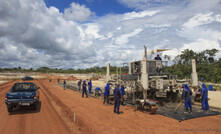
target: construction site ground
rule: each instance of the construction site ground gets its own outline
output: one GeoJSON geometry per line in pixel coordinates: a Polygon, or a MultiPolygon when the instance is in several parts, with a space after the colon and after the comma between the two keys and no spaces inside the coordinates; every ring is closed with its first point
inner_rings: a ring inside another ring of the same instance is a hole
{"type": "Polygon", "coordinates": [[[102,99],[96,99],[92,97],[86,98],[87,97],[82,98],[80,92],[74,91],[69,89],[63,90],[62,86],[58,85],[56,80],[54,80],[50,83],[48,79],[43,80],[33,80],[40,88],[40,104],[38,110],[34,111],[29,109],[24,108],[10,114],[8,114],[6,106],[4,102],[5,93],[9,91],[14,82],[18,82],[19,80],[0,84],[0,134],[38,134],[40,133],[45,134],[54,133],[52,134],[84,133],[100,133],[104,134],[123,133],[131,133],[135,134],[148,133],[200,133],[221,133],[221,115],[201,117],[187,120],[180,122],[174,119],[157,114],[151,115],[153,114],[146,113],[139,111],[134,111],[134,107],[124,106],[119,108],[123,113],[119,115],[113,113],[113,105],[103,105],[102,99]]]}

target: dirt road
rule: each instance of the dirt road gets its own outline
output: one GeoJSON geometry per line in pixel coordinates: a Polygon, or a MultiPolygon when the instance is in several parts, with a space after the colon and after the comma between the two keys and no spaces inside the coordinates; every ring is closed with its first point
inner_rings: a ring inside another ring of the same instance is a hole
{"type": "Polygon", "coordinates": [[[5,93],[9,90],[10,86],[6,88],[1,88],[2,86],[0,84],[0,132],[2,134],[8,134],[12,133],[15,134],[19,133],[23,134],[28,133],[26,134],[39,133],[43,134],[70,133],[83,133],[92,134],[96,133],[109,134],[113,134],[118,133],[122,134],[127,133],[127,134],[134,133],[132,134],[161,133],[221,133],[221,115],[215,116],[205,117],[188,120],[181,122],[164,116],[158,115],[152,115],[138,111],[135,112],[133,108],[127,106],[121,107],[121,111],[123,111],[123,114],[119,115],[113,113],[113,106],[104,106],[101,99],[96,99],[91,97],[87,98],[82,98],[81,93],[67,89],[68,90],[63,90],[61,86],[58,86],[55,80],[50,83],[48,80],[34,81],[41,87],[40,91],[41,99],[41,110],[38,112],[22,112],[8,115],[4,101],[4,97],[5,93]],[[74,112],[76,116],[75,123],[74,120],[74,112]]]}
{"type": "Polygon", "coordinates": [[[43,91],[43,89],[37,81],[35,81],[36,84],[41,87],[40,94],[40,98],[41,104],[40,108],[36,111],[35,111],[28,109],[23,109],[20,111],[15,112],[9,115],[7,111],[6,106],[4,103],[5,97],[5,93],[9,91],[14,82],[6,85],[0,86],[0,134],[66,134],[71,133],[71,132],[64,123],[60,116],[58,114],[54,109],[47,98],[46,94],[43,91]]]}

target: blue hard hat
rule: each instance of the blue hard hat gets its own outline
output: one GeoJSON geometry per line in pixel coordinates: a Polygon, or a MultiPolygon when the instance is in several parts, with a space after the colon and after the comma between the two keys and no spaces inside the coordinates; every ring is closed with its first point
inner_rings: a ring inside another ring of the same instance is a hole
{"type": "Polygon", "coordinates": [[[199,79],[202,80],[202,78],[199,79]]]}

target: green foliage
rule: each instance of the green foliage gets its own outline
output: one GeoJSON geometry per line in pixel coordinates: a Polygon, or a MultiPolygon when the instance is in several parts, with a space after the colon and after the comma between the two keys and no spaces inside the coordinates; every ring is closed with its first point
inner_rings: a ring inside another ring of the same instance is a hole
{"type": "Polygon", "coordinates": [[[218,61],[214,60],[214,57],[219,51],[216,49],[207,50],[197,53],[191,50],[187,49],[183,51],[182,52],[180,55],[176,56],[174,60],[173,60],[175,64],[169,67],[168,70],[171,74],[176,75],[177,75],[178,78],[181,78],[190,77],[191,71],[192,73],[191,63],[191,59],[195,59],[196,61],[197,71],[199,78],[203,78],[204,81],[219,83],[221,83],[221,59],[220,57],[218,61]]]}

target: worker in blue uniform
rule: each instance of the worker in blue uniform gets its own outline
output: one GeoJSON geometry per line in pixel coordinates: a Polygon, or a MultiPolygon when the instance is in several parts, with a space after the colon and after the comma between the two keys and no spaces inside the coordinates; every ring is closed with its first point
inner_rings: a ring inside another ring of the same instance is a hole
{"type": "Polygon", "coordinates": [[[184,84],[184,86],[182,94],[182,99],[184,99],[185,107],[187,112],[192,112],[192,104],[191,100],[192,92],[190,88],[189,88],[187,84],[184,84]]]}
{"type": "Polygon", "coordinates": [[[66,80],[64,80],[63,83],[63,90],[67,89],[66,88],[66,80]]]}
{"type": "Polygon", "coordinates": [[[115,102],[114,105],[114,113],[120,114],[119,107],[120,109],[120,105],[121,95],[119,87],[121,85],[117,84],[114,90],[114,98],[115,102]]]}
{"type": "Polygon", "coordinates": [[[100,87],[96,87],[95,90],[95,96],[100,96],[99,90],[102,94],[102,89],[101,91],[100,87]]]}
{"type": "Polygon", "coordinates": [[[125,92],[125,88],[122,84],[120,90],[121,91],[122,99],[121,103],[123,106],[124,102],[124,98],[125,92]]]}
{"type": "Polygon", "coordinates": [[[81,78],[78,82],[78,86],[79,88],[78,89],[80,93],[81,87],[82,79],[81,81],[81,78]]]}
{"type": "Polygon", "coordinates": [[[92,84],[91,79],[88,83],[88,84],[89,96],[91,94],[92,84]]]}
{"type": "Polygon", "coordinates": [[[162,60],[160,56],[159,55],[159,54],[156,55],[158,56],[153,59],[158,60],[162,60]]]}
{"type": "Polygon", "coordinates": [[[201,98],[202,108],[202,110],[206,111],[209,110],[208,97],[208,89],[204,83],[202,85],[201,96],[202,100],[201,98]]]}
{"type": "Polygon", "coordinates": [[[103,103],[104,105],[106,101],[108,105],[109,104],[109,100],[110,88],[110,84],[108,82],[105,88],[104,96],[104,100],[103,103]]]}
{"type": "Polygon", "coordinates": [[[87,91],[86,87],[87,87],[86,81],[84,79],[82,86],[82,90],[83,88],[82,93],[82,99],[84,97],[84,93],[85,93],[87,98],[88,98],[87,91]]]}

